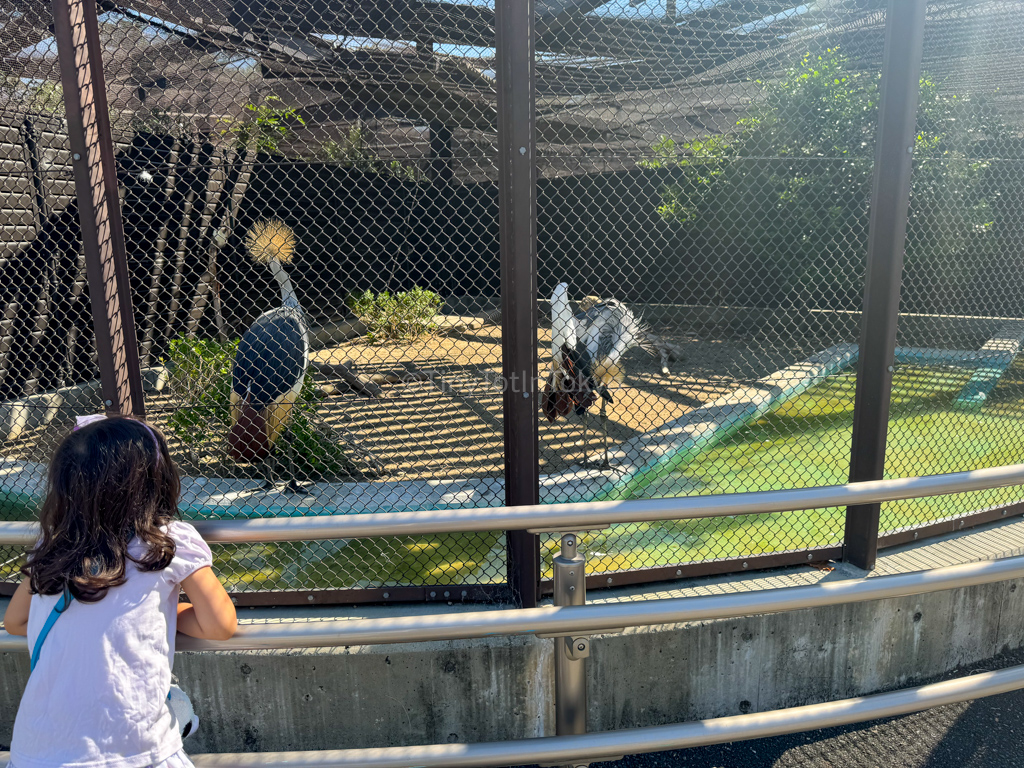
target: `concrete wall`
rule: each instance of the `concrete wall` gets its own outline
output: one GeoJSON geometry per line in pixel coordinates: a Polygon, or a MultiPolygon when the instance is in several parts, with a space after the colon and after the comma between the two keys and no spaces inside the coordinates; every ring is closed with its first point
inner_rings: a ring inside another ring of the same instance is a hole
{"type": "MultiPolygon", "coordinates": [[[[650,323],[685,329],[699,336],[717,333],[738,336],[763,334],[765,328],[771,328],[774,335],[804,337],[810,331],[835,343],[842,340],[855,342],[859,339],[862,313],[857,311],[815,309],[783,312],[776,308],[687,304],[645,304],[633,302],[630,307],[650,323]]],[[[1019,318],[1015,317],[900,313],[899,345],[922,346],[950,349],[978,349],[1007,324],[1019,318]]],[[[496,296],[446,296],[445,312],[454,315],[469,315],[488,311],[498,305],[496,296]]],[[[550,321],[550,304],[543,291],[539,301],[539,315],[542,325],[550,321]]]]}
{"type": "MultiPolygon", "coordinates": [[[[633,727],[787,707],[901,687],[1024,645],[1024,582],[1008,582],[914,597],[748,618],[628,631],[596,640],[589,664],[591,730],[633,727]]],[[[176,669],[184,688],[191,693],[203,723],[188,747],[193,752],[335,748],[493,740],[553,734],[552,641],[532,638],[495,638],[485,640],[292,652],[178,654],[176,669]]],[[[8,744],[14,715],[28,671],[28,654],[1,654],[0,659],[0,745],[8,744]]]]}
{"type": "Polygon", "coordinates": [[[627,635],[606,637],[595,643],[590,668],[590,728],[600,730],[659,724],[790,707],[902,687],[1024,645],[1024,590],[1021,583],[1008,582],[921,596],[644,631],[627,635]]]}

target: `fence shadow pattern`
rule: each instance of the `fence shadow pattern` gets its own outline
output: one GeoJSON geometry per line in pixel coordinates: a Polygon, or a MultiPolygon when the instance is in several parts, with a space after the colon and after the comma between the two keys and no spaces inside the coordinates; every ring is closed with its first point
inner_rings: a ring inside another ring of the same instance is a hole
{"type": "MultiPolygon", "coordinates": [[[[843,483],[849,479],[863,343],[862,333],[888,4],[882,0],[805,4],[772,0],[534,0],[531,39],[497,40],[504,0],[301,0],[294,3],[170,0],[67,5],[70,34],[89,55],[103,98],[65,91],[86,65],[62,74],[58,20],[47,3],[30,0],[0,11],[0,448],[0,520],[33,516],[47,459],[78,415],[130,405],[166,434],[185,480],[181,514],[194,518],[317,515],[503,505],[507,478],[535,472],[541,503],[716,494],[843,483]],[[532,58],[534,80],[511,85],[529,95],[533,178],[508,177],[502,158],[501,44],[532,58]],[[536,283],[537,307],[502,307],[503,211],[509,179],[530,189],[536,252],[516,255],[536,283]],[[528,315],[536,341],[525,382],[508,377],[509,324],[528,315]],[[524,467],[509,446],[509,430],[535,435],[539,468],[524,467]],[[514,425],[505,423],[511,400],[526,395],[534,404],[514,425]]],[[[1013,4],[995,0],[927,2],[885,457],[885,477],[935,474],[1015,463],[1024,447],[1024,269],[1021,19],[1013,4]]],[[[242,603],[536,599],[549,585],[556,536],[497,532],[371,540],[217,546],[218,568],[242,603]],[[510,546],[535,551],[537,573],[509,570],[510,546]]],[[[580,536],[594,587],[842,557],[847,511],[827,509],[779,515],[621,525],[580,536]]],[[[879,513],[882,547],[1022,512],[1020,487],[889,503],[879,513]]],[[[4,549],[0,577],[10,587],[22,553],[4,549]]]]}

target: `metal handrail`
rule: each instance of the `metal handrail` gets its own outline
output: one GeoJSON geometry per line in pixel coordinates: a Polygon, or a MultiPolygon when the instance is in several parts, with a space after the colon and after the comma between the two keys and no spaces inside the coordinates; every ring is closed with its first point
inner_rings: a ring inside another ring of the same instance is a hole
{"type": "MultiPolygon", "coordinates": [[[[624,755],[687,748],[768,737],[832,727],[902,715],[1024,688],[1024,665],[892,692],[766,712],[702,720],[693,722],[569,736],[559,736],[474,744],[448,744],[362,749],[190,755],[197,768],[410,768],[481,768],[539,763],[573,765],[620,757],[624,755]]],[[[7,753],[0,753],[0,763],[10,758],[7,753]]]]}
{"type": "MultiPolygon", "coordinates": [[[[774,613],[809,608],[893,598],[978,585],[1024,577],[1024,555],[1009,558],[953,566],[921,572],[740,593],[577,606],[556,606],[527,609],[481,610],[466,613],[402,616],[374,619],[275,622],[240,624],[236,635],[228,641],[210,641],[178,636],[177,650],[246,650],[329,647],[481,638],[496,635],[581,635],[638,626],[649,626],[774,613]]],[[[27,651],[26,639],[0,632],[0,652],[27,651]]]]}
{"type": "MultiPolygon", "coordinates": [[[[358,620],[243,624],[232,640],[218,642],[179,637],[178,650],[240,650],[340,646],[476,638],[500,634],[583,635],[622,628],[736,617],[898,597],[1024,578],[1024,555],[906,574],[745,593],[617,603],[358,620]]],[[[763,713],[630,730],[478,744],[452,744],[374,749],[276,753],[197,755],[192,758],[198,768],[268,768],[272,766],[343,766],[347,768],[406,768],[410,766],[495,766],[540,762],[577,764],[622,755],[765,737],[893,716],[946,704],[1024,688],[1024,665],[1005,670],[892,693],[763,713]]],[[[1024,465],[900,481],[884,481],[812,490],[815,498],[799,491],[731,495],[748,499],[759,495],[766,506],[774,502],[766,497],[804,495],[807,509],[821,505],[824,494],[829,506],[839,504],[828,493],[861,494],[858,500],[864,502],[864,486],[873,486],[866,493],[901,498],[1015,484],[1024,479],[1024,465]]],[[[26,641],[0,632],[0,652],[27,651],[26,641]]],[[[715,503],[724,497],[658,500],[662,502],[709,502],[725,515],[715,503]]],[[[604,514],[621,519],[624,502],[607,505],[604,514]]],[[[536,516],[537,507],[521,508],[524,514],[536,516]]],[[[557,516],[564,523],[573,513],[557,516]]],[[[592,516],[584,527],[596,526],[592,516]]]]}
{"type": "MultiPolygon", "coordinates": [[[[195,526],[207,541],[223,543],[243,543],[345,539],[485,531],[541,529],[562,531],[601,528],[613,524],[774,513],[829,507],[840,507],[958,493],[1024,484],[1024,463],[955,473],[794,489],[643,500],[433,510],[429,511],[194,521],[195,526]]],[[[37,524],[30,522],[0,522],[0,544],[29,546],[37,539],[37,524]]]]}

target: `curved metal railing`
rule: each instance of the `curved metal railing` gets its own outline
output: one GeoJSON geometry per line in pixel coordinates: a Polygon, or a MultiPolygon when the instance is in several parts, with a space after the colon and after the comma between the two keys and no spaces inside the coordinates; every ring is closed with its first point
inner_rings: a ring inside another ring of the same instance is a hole
{"type": "MultiPolygon", "coordinates": [[[[475,638],[509,633],[572,637],[633,627],[736,617],[898,597],[1024,578],[1024,555],[905,574],[744,593],[591,605],[558,605],[550,607],[340,621],[245,623],[233,639],[217,643],[181,637],[178,650],[241,650],[379,644],[475,638]]],[[[1024,688],[1024,665],[890,693],[760,713],[663,726],[478,744],[447,744],[390,748],[247,754],[213,754],[192,756],[197,768],[259,768],[308,766],[358,768],[406,768],[410,766],[496,766],[531,763],[577,764],[631,754],[758,738],[882,718],[1024,688]]],[[[1024,483],[1024,464],[953,474],[793,490],[640,501],[324,517],[198,522],[208,541],[243,542],[345,538],[518,528],[564,531],[599,528],[612,523],[767,513],[954,493],[1024,483]]],[[[0,544],[30,544],[36,536],[34,523],[0,523],[0,544]]],[[[27,651],[25,639],[0,632],[0,652],[27,651]]]]}
{"type": "MultiPolygon", "coordinates": [[[[500,635],[573,635],[607,632],[625,627],[648,626],[784,612],[801,609],[901,597],[1020,578],[1024,580],[1024,556],[965,564],[912,573],[741,593],[575,606],[552,606],[527,609],[481,610],[463,613],[397,616],[385,618],[326,621],[296,621],[240,624],[236,636],[226,641],[208,641],[180,636],[177,645],[179,651],[252,650],[329,647],[468,639],[500,635]]],[[[0,652],[28,651],[25,639],[0,632],[0,652]]]]}
{"type": "MultiPolygon", "coordinates": [[[[428,511],[271,518],[192,521],[207,541],[223,543],[246,543],[361,538],[504,530],[570,531],[602,528],[612,524],[774,513],[830,507],[841,507],[966,492],[1024,484],[1024,463],[1006,466],[946,474],[794,489],[642,500],[434,510],[428,511]]],[[[31,545],[37,536],[35,522],[0,522],[0,545],[31,545]]]]}

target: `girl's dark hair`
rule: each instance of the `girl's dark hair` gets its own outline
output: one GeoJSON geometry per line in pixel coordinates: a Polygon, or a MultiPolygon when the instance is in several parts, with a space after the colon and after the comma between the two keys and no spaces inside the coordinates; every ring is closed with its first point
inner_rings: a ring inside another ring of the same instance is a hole
{"type": "Polygon", "coordinates": [[[142,571],[160,571],[169,565],[175,553],[174,541],[162,530],[176,515],[181,482],[162,434],[140,421],[129,417],[112,417],[89,423],[67,436],[56,450],[49,466],[46,495],[40,511],[41,536],[21,571],[30,578],[31,591],[48,596],[62,592],[67,587],[75,598],[87,603],[102,600],[108,589],[125,583],[129,559],[142,571]],[[128,554],[128,545],[136,536],[145,544],[145,553],[137,559],[128,554]]]}

